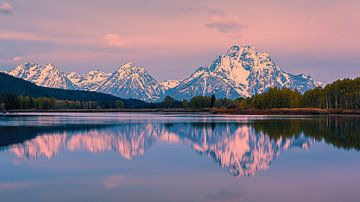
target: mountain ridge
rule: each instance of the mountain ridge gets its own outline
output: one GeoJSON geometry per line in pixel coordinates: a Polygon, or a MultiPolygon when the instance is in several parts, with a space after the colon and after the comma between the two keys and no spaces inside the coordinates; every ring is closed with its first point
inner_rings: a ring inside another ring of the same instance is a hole
{"type": "Polygon", "coordinates": [[[208,66],[199,68],[189,77],[185,79],[177,86],[169,91],[169,95],[183,99],[187,99],[191,98],[193,94],[208,96],[213,94],[217,97],[225,97],[233,99],[240,97],[250,97],[256,94],[260,94],[266,92],[270,87],[289,88],[304,93],[306,90],[314,88],[320,85],[310,77],[303,74],[295,75],[287,73],[278,67],[267,53],[260,52],[252,46],[232,46],[225,54],[218,57],[208,66]]]}
{"type": "Polygon", "coordinates": [[[241,46],[236,45],[228,49],[225,54],[218,56],[210,65],[197,68],[190,76],[182,80],[169,80],[160,82],[147,72],[143,67],[135,65],[131,62],[124,64],[111,73],[107,73],[97,70],[93,70],[83,74],[79,74],[75,72],[65,73],[58,68],[51,64],[44,66],[34,63],[27,63],[19,66],[8,72],[11,75],[34,83],[40,86],[68,89],[94,91],[113,95],[118,97],[138,99],[149,102],[156,102],[160,101],[167,95],[171,96],[178,100],[189,99],[197,95],[210,96],[213,94],[218,98],[225,98],[235,99],[241,97],[248,97],[266,92],[270,87],[289,88],[303,93],[308,90],[322,85],[310,76],[305,74],[291,74],[284,71],[273,61],[269,54],[259,51],[255,48],[249,45],[241,46]]]}
{"type": "Polygon", "coordinates": [[[51,97],[60,100],[66,100],[89,101],[96,101],[98,105],[106,108],[110,104],[120,100],[124,103],[125,107],[130,108],[148,107],[151,106],[150,104],[140,100],[132,99],[125,99],[121,98],[111,95],[98,92],[77,90],[69,90],[63,89],[38,86],[31,82],[0,72],[0,93],[12,93],[17,95],[26,96],[30,96],[34,98],[45,97],[51,97]]]}

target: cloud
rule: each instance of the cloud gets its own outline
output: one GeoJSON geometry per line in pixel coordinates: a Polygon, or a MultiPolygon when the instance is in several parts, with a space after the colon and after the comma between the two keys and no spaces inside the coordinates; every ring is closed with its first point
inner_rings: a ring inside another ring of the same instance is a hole
{"type": "Polygon", "coordinates": [[[3,40],[16,40],[33,41],[48,41],[48,37],[35,33],[27,32],[23,32],[7,30],[1,30],[0,28],[0,39],[3,40]]]}
{"type": "Polygon", "coordinates": [[[212,15],[223,16],[225,16],[225,11],[223,9],[215,8],[210,8],[206,10],[208,11],[207,12],[212,15]]]}
{"type": "Polygon", "coordinates": [[[23,181],[18,181],[14,182],[0,182],[0,190],[12,190],[25,189],[29,189],[34,187],[35,183],[31,182],[23,181]]]}
{"type": "Polygon", "coordinates": [[[103,38],[105,42],[108,46],[117,47],[123,47],[127,44],[126,43],[120,36],[116,34],[109,33],[107,34],[103,37],[103,38]]]}
{"type": "Polygon", "coordinates": [[[25,57],[21,56],[16,56],[11,59],[15,62],[20,62],[25,61],[25,57]]]}
{"type": "Polygon", "coordinates": [[[111,189],[116,188],[124,184],[125,182],[125,177],[120,175],[115,175],[113,176],[108,176],[103,182],[104,186],[107,188],[111,189]]]}
{"type": "Polygon", "coordinates": [[[225,190],[220,190],[213,193],[210,193],[206,195],[206,198],[212,201],[223,201],[221,202],[228,201],[242,201],[243,198],[247,197],[247,194],[243,193],[241,190],[233,191],[227,190],[223,189],[225,190]]]}
{"type": "Polygon", "coordinates": [[[247,28],[241,22],[240,18],[236,16],[216,15],[210,18],[210,20],[206,23],[206,27],[220,31],[218,32],[227,33],[238,33],[242,32],[244,28],[247,28]]]}
{"type": "Polygon", "coordinates": [[[33,32],[25,32],[9,30],[2,30],[0,27],[0,40],[21,41],[43,42],[60,45],[65,45],[72,46],[76,45],[81,46],[107,47],[109,46],[118,47],[124,47],[127,43],[119,36],[115,34],[106,34],[103,38],[100,36],[90,38],[84,37],[61,37],[33,32]],[[105,45],[104,43],[105,40],[105,45]]]}
{"type": "Polygon", "coordinates": [[[0,14],[6,14],[10,15],[14,14],[13,8],[12,7],[9,3],[5,2],[0,2],[0,14]]]}

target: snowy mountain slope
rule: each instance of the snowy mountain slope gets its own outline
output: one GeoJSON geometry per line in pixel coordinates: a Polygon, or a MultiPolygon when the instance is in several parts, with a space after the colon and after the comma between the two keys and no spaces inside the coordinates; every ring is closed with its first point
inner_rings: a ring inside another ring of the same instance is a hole
{"type": "Polygon", "coordinates": [[[109,78],[110,74],[108,74],[104,72],[96,70],[94,70],[82,75],[79,74],[75,72],[73,72],[66,74],[66,77],[75,85],[77,89],[82,90],[96,91],[99,86],[107,79],[109,78]]]}
{"type": "Polygon", "coordinates": [[[208,66],[198,68],[194,73],[184,80],[168,80],[161,83],[149,74],[144,68],[135,66],[133,63],[127,63],[110,74],[105,73],[101,71],[91,71],[83,75],[73,72],[66,74],[51,64],[44,66],[34,63],[28,63],[19,66],[8,73],[12,75],[34,83],[40,86],[69,89],[74,89],[94,91],[111,94],[123,98],[134,98],[149,102],[161,101],[165,95],[169,95],[179,100],[186,99],[190,99],[194,96],[200,95],[209,96],[213,94],[218,98],[228,98],[235,99],[241,97],[246,97],[265,92],[271,87],[288,88],[304,93],[305,91],[323,85],[315,81],[308,75],[303,74],[295,75],[286,72],[279,68],[267,53],[261,52],[250,46],[232,46],[225,54],[218,57],[208,66]]]}
{"type": "MultiPolygon", "coordinates": [[[[28,63],[19,66],[7,74],[35,83],[36,85],[55,88],[71,89],[82,90],[95,91],[110,94],[124,98],[134,98],[150,102],[159,101],[164,97],[164,90],[162,85],[147,72],[144,68],[135,66],[133,63],[128,63],[122,66],[112,73],[110,74],[97,70],[88,72],[88,73],[81,75],[75,72],[72,72],[65,74],[56,67],[50,64],[44,67],[35,63],[28,63]]],[[[176,81],[169,82],[169,86],[173,86],[176,81]]]]}
{"type": "Polygon", "coordinates": [[[110,94],[124,98],[133,98],[151,102],[159,101],[164,97],[164,92],[160,83],[160,82],[153,78],[144,68],[136,66],[131,62],[124,65],[119,68],[108,77],[96,90],[96,91],[110,94]]]}
{"type": "Polygon", "coordinates": [[[177,99],[191,99],[192,97],[197,95],[210,96],[214,94],[219,98],[223,97],[232,98],[239,98],[239,93],[245,86],[236,83],[230,80],[222,78],[212,72],[206,67],[200,67],[196,72],[186,79],[182,81],[179,85],[172,89],[169,89],[168,94],[169,95],[177,99]]]}
{"type": "Polygon", "coordinates": [[[169,90],[168,94],[178,99],[189,99],[196,95],[203,95],[210,96],[214,93],[216,97],[224,97],[231,98],[246,97],[265,92],[269,87],[277,87],[281,88],[285,87],[297,90],[302,93],[309,89],[313,88],[320,85],[309,76],[301,74],[299,75],[293,75],[285,72],[278,67],[272,60],[268,54],[257,51],[256,49],[250,46],[233,46],[223,55],[214,60],[208,67],[202,67],[196,70],[190,77],[185,79],[176,87],[169,90]]]}
{"type": "Polygon", "coordinates": [[[168,80],[164,81],[160,83],[162,87],[165,91],[176,87],[181,81],[179,80],[168,80]]]}
{"type": "Polygon", "coordinates": [[[82,77],[83,76],[75,72],[69,72],[71,73],[66,73],[65,76],[74,84],[81,82],[79,81],[83,79],[82,77]]]}
{"type": "Polygon", "coordinates": [[[26,80],[34,83],[37,85],[47,87],[67,89],[75,89],[75,88],[74,84],[70,81],[60,69],[51,64],[44,66],[34,63],[28,63],[19,66],[16,68],[7,73],[11,74],[10,75],[26,80]]]}

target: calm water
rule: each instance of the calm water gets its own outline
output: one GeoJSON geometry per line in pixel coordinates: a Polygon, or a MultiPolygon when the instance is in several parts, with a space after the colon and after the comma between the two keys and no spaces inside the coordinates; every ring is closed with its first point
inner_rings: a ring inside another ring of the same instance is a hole
{"type": "Polygon", "coordinates": [[[145,201],[241,201],[276,202],[301,201],[356,202],[360,201],[359,187],[360,183],[360,116],[294,116],[290,117],[272,116],[224,116],[168,114],[85,113],[81,114],[44,114],[32,116],[22,116],[0,117],[0,202],[27,201],[145,201]]]}

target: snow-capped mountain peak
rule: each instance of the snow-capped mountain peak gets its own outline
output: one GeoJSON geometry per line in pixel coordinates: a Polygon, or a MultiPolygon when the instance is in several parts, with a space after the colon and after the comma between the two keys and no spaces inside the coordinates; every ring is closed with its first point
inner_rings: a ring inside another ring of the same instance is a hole
{"type": "Polygon", "coordinates": [[[118,68],[119,70],[122,69],[134,68],[135,66],[133,62],[131,61],[129,62],[128,62],[124,64],[118,68]]]}
{"type": "Polygon", "coordinates": [[[161,82],[161,85],[164,90],[166,90],[174,88],[182,81],[179,80],[168,80],[161,82]]]}
{"type": "Polygon", "coordinates": [[[139,66],[135,66],[133,62],[129,62],[119,67],[116,72],[120,74],[120,76],[138,76],[139,73],[144,73],[148,74],[148,73],[143,67],[139,66]]]}
{"type": "Polygon", "coordinates": [[[31,63],[26,63],[22,65],[17,66],[15,69],[10,71],[9,74],[16,77],[27,79],[29,79],[40,71],[41,71],[41,67],[40,65],[36,63],[30,62],[31,63]]]}
{"type": "Polygon", "coordinates": [[[175,80],[169,80],[161,83],[154,78],[143,67],[137,66],[131,61],[121,66],[110,74],[96,70],[83,74],[72,72],[65,75],[60,69],[51,64],[44,66],[34,63],[28,63],[19,66],[8,73],[12,75],[32,82],[38,85],[47,87],[84,90],[95,91],[110,94],[124,98],[135,98],[150,102],[161,101],[165,95],[169,95],[179,100],[191,98],[198,95],[210,96],[214,93],[217,98],[225,98],[235,99],[241,97],[247,97],[266,92],[270,87],[289,88],[303,93],[307,90],[324,85],[312,79],[309,75],[301,74],[296,75],[285,72],[276,64],[268,54],[260,51],[250,45],[242,46],[235,45],[229,48],[224,54],[217,57],[210,65],[198,68],[193,74],[181,81],[175,80]]]}
{"type": "Polygon", "coordinates": [[[120,67],[110,75],[108,79],[102,83],[97,90],[97,91],[110,94],[121,97],[126,98],[134,98],[146,101],[150,101],[152,102],[161,100],[164,94],[163,90],[159,81],[154,78],[142,67],[136,66],[131,62],[124,64],[120,67]]]}
{"type": "Polygon", "coordinates": [[[190,77],[183,80],[176,88],[168,90],[170,95],[178,99],[189,99],[196,95],[203,95],[210,96],[213,94],[220,98],[225,97],[234,99],[240,97],[247,97],[267,91],[270,87],[288,88],[296,90],[303,93],[307,90],[318,86],[318,83],[314,81],[311,77],[302,74],[298,75],[289,74],[280,69],[271,58],[268,54],[259,51],[253,47],[247,45],[245,46],[232,46],[225,54],[218,57],[207,67],[199,67],[190,77]]]}
{"type": "Polygon", "coordinates": [[[77,88],[77,89],[84,90],[94,91],[98,90],[96,89],[111,75],[104,72],[97,70],[93,70],[80,76],[80,74],[73,72],[69,73],[66,75],[68,79],[72,81],[77,88]]]}
{"type": "Polygon", "coordinates": [[[73,83],[69,80],[61,70],[52,64],[47,64],[45,67],[40,65],[36,63],[26,63],[23,65],[21,65],[8,73],[11,75],[34,83],[37,85],[47,87],[57,88],[70,89],[74,89],[73,83]]]}
{"type": "Polygon", "coordinates": [[[70,81],[74,83],[74,84],[79,82],[82,78],[81,79],[81,75],[75,72],[71,72],[64,75],[70,80],[70,81]]]}

